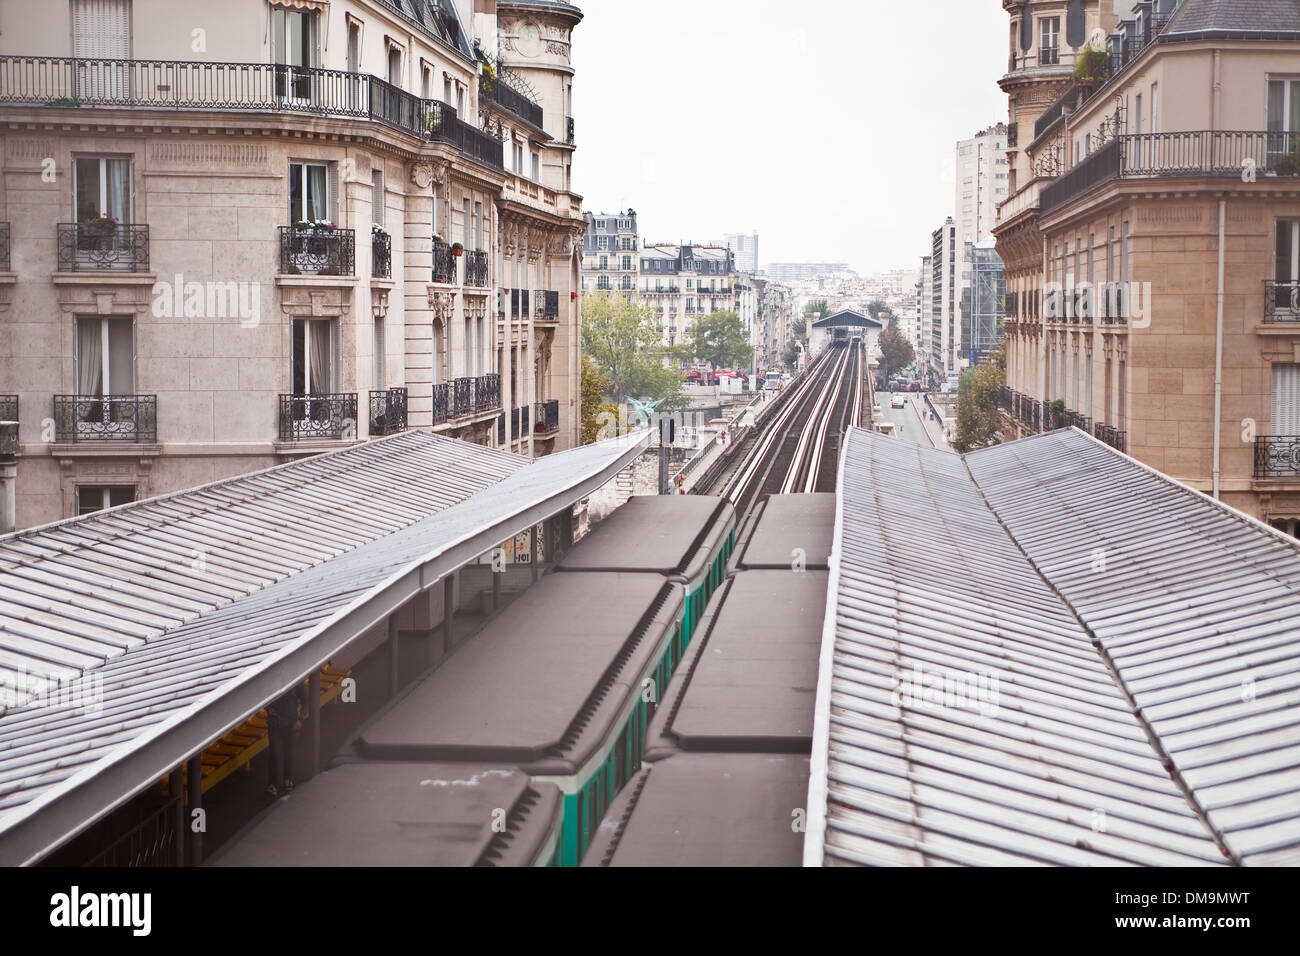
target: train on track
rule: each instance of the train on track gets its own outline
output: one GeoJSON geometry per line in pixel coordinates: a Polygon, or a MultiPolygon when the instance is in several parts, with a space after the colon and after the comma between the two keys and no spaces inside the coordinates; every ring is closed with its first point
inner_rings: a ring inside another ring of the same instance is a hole
{"type": "Polygon", "coordinates": [[[611,802],[640,769],[650,722],[717,588],[723,585],[736,542],[737,521],[734,507],[723,498],[666,496],[631,499],[442,662],[359,729],[325,772],[299,786],[292,799],[275,803],[212,857],[211,865],[578,865],[611,802]]]}

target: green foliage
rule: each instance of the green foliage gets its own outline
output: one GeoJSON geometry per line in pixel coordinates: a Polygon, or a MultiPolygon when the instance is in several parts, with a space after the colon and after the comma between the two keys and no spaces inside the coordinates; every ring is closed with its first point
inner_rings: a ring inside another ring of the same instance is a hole
{"type": "Polygon", "coordinates": [[[782,360],[785,365],[790,367],[794,367],[798,360],[800,353],[796,342],[792,339],[787,344],[785,349],[782,354],[782,360]]]}
{"type": "Polygon", "coordinates": [[[581,363],[581,408],[580,443],[586,445],[601,439],[600,430],[605,421],[617,420],[617,409],[606,401],[603,395],[612,388],[612,381],[601,371],[599,366],[588,356],[583,356],[581,363]]]}
{"type": "Polygon", "coordinates": [[[716,368],[733,368],[748,365],[753,355],[753,348],[749,345],[746,329],[738,314],[731,310],[720,310],[697,317],[691,327],[690,350],[693,357],[716,368]]]}
{"type": "Polygon", "coordinates": [[[811,300],[805,305],[804,312],[804,316],[810,316],[815,313],[820,313],[823,317],[829,313],[828,300],[824,299],[811,300]]]}
{"type": "Polygon", "coordinates": [[[1088,46],[1076,57],[1074,68],[1074,80],[1079,83],[1093,83],[1102,80],[1109,64],[1109,56],[1105,50],[1097,47],[1088,46]]]}
{"type": "Polygon", "coordinates": [[[660,341],[657,311],[630,300],[605,292],[584,293],[582,300],[582,352],[594,361],[609,383],[602,391],[617,406],[623,406],[629,397],[666,401],[660,407],[666,411],[684,408],[689,403],[682,391],[683,380],[676,370],[664,366],[673,353],[660,341]]]}
{"type": "Polygon", "coordinates": [[[912,364],[915,359],[915,351],[910,341],[896,328],[896,324],[889,324],[879,335],[877,341],[881,354],[879,377],[882,382],[887,382],[890,376],[912,364]]]}
{"type": "Polygon", "coordinates": [[[794,320],[792,324],[792,329],[796,337],[801,339],[805,337],[807,333],[807,324],[805,318],[801,317],[794,320]]]}
{"type": "Polygon", "coordinates": [[[963,370],[958,384],[956,432],[952,448],[961,453],[997,444],[1001,439],[1001,420],[999,408],[1000,389],[1004,381],[1003,373],[996,363],[992,362],[963,370]]]}

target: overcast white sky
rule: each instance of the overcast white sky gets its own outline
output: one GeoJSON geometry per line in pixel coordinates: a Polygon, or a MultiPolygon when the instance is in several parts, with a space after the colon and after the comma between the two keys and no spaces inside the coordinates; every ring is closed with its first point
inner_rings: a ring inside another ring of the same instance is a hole
{"type": "Polygon", "coordinates": [[[761,261],[844,261],[860,272],[919,266],[931,233],[953,211],[954,142],[1007,117],[1007,100],[995,82],[1006,71],[1009,19],[998,0],[659,0],[574,0],[586,15],[574,35],[575,191],[584,196],[584,208],[597,212],[636,208],[642,236],[650,241],[707,241],[728,232],[759,232],[761,261]]]}

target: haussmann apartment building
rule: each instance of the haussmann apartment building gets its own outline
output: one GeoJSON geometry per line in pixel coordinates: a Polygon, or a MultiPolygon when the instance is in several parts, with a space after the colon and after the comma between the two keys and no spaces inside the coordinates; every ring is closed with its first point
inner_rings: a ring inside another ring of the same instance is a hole
{"type": "Polygon", "coordinates": [[[427,429],[532,456],[577,444],[581,201],[570,181],[573,149],[571,40],[583,14],[569,3],[476,0],[104,0],[0,0],[0,417],[5,422],[1,453],[19,528],[208,482],[410,428],[427,429]]]}
{"type": "Polygon", "coordinates": [[[1010,101],[1009,148],[1012,195],[1001,205],[995,235],[1006,272],[1008,369],[1003,401],[1005,430],[1013,436],[1072,423],[1170,476],[1295,535],[1300,528],[1300,148],[1300,7],[1290,0],[1225,3],[1206,0],[1003,2],[1011,20],[1009,69],[1000,82],[1010,101]]]}

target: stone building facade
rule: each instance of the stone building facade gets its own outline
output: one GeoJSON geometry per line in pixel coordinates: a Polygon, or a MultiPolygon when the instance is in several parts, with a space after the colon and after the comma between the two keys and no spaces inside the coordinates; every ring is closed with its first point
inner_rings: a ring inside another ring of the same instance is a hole
{"type": "Polygon", "coordinates": [[[582,14],[567,4],[492,3],[481,0],[244,0],[221,11],[194,0],[59,0],[31,17],[20,0],[0,0],[0,148],[4,151],[0,227],[0,417],[18,419],[17,526],[25,527],[266,467],[407,428],[423,428],[537,455],[577,442],[579,199],[570,192],[569,36],[582,14]],[[516,47],[518,24],[545,38],[516,47]],[[536,308],[517,309],[521,289],[536,308]],[[541,90],[535,103],[519,89],[541,90]]]}

